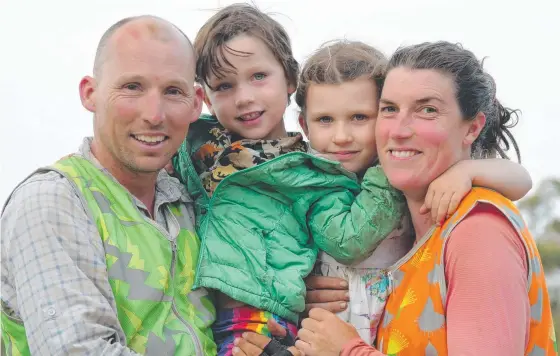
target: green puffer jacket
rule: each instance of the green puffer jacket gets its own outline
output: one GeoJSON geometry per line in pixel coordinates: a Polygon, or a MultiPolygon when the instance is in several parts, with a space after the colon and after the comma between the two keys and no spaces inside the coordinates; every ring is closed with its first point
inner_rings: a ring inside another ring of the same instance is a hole
{"type": "Polygon", "coordinates": [[[173,161],[174,168],[195,201],[197,231],[202,241],[194,288],[203,287],[216,289],[236,300],[273,313],[295,322],[304,309],[306,288],[303,280],[314,267],[318,247],[342,263],[348,264],[366,258],[384,238],[399,225],[405,206],[401,193],[392,188],[379,167],[370,168],[364,176],[360,187],[355,175],[343,169],[340,164],[300,152],[287,153],[253,167],[231,174],[221,181],[210,199],[202,185],[190,156],[211,137],[208,131],[220,124],[211,117],[203,116],[191,126],[188,136],[173,161]]]}

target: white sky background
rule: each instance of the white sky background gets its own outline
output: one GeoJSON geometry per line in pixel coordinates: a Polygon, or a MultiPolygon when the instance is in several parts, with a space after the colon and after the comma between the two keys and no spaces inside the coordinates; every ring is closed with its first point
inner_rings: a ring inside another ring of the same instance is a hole
{"type": "MultiPolygon", "coordinates": [[[[560,4],[554,0],[369,0],[361,1],[295,0],[273,1],[255,1],[262,10],[277,13],[274,17],[285,26],[291,36],[296,57],[301,62],[324,41],[343,37],[365,41],[376,46],[388,55],[401,45],[436,40],[460,42],[479,57],[487,56],[486,67],[497,81],[499,98],[505,105],[523,110],[520,123],[513,131],[521,148],[524,166],[529,170],[535,183],[548,176],[560,176],[560,162],[557,145],[552,142],[559,138],[560,118],[558,112],[560,73],[559,67],[560,51],[560,4]]],[[[92,134],[92,116],[79,103],[78,84],[82,76],[90,74],[98,40],[109,26],[122,18],[134,15],[151,14],[163,17],[176,24],[192,39],[200,27],[218,6],[224,6],[235,1],[149,0],[48,0],[0,0],[0,206],[15,185],[37,167],[48,164],[78,148],[83,137],[92,134]]],[[[295,107],[291,105],[286,116],[288,130],[296,130],[295,107]]]]}

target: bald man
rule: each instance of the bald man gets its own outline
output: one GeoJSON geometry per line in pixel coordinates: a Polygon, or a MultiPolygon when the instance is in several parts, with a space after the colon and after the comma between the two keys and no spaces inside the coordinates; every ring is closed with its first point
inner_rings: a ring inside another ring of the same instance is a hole
{"type": "Polygon", "coordinates": [[[210,327],[215,318],[215,311],[205,289],[191,290],[200,242],[194,231],[193,204],[180,183],[163,170],[186,136],[190,124],[197,119],[201,111],[203,92],[195,84],[195,59],[190,41],[177,27],[157,17],[143,16],[121,20],[106,31],[99,44],[92,77],[86,76],[80,81],[79,90],[83,106],[93,114],[94,136],[85,139],[79,151],[47,167],[39,169],[16,187],[6,204],[1,217],[2,334],[8,354],[37,355],[211,355],[216,353],[210,327]]]}

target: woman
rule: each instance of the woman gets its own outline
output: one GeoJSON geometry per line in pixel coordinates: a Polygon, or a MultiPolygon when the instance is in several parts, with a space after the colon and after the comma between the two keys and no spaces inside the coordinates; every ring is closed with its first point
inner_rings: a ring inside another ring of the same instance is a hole
{"type": "Polygon", "coordinates": [[[519,157],[518,148],[508,129],[515,114],[497,102],[495,82],[472,53],[457,45],[445,42],[435,42],[398,49],[391,59],[382,93],[376,133],[379,158],[392,185],[404,192],[411,215],[416,237],[415,247],[389,271],[392,281],[391,292],[377,336],[376,348],[363,343],[354,329],[324,309],[313,309],[303,322],[296,347],[307,355],[446,355],[558,355],[544,274],[536,246],[520,214],[512,203],[497,193],[486,189],[476,188],[464,198],[456,213],[447,219],[441,227],[433,226],[427,217],[419,213],[430,183],[455,163],[470,157],[506,156],[503,147],[507,150],[511,141],[519,157]]]}

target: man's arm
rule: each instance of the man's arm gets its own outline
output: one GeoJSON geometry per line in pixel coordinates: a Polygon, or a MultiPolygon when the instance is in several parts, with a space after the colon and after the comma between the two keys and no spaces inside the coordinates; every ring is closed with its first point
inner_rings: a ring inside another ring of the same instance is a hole
{"type": "Polygon", "coordinates": [[[15,191],[6,207],[1,219],[2,279],[6,284],[2,290],[2,299],[24,323],[30,350],[32,355],[65,355],[69,354],[94,355],[137,355],[125,346],[126,340],[116,313],[114,300],[107,273],[104,249],[96,227],[69,182],[53,172],[32,177],[15,191]]]}

